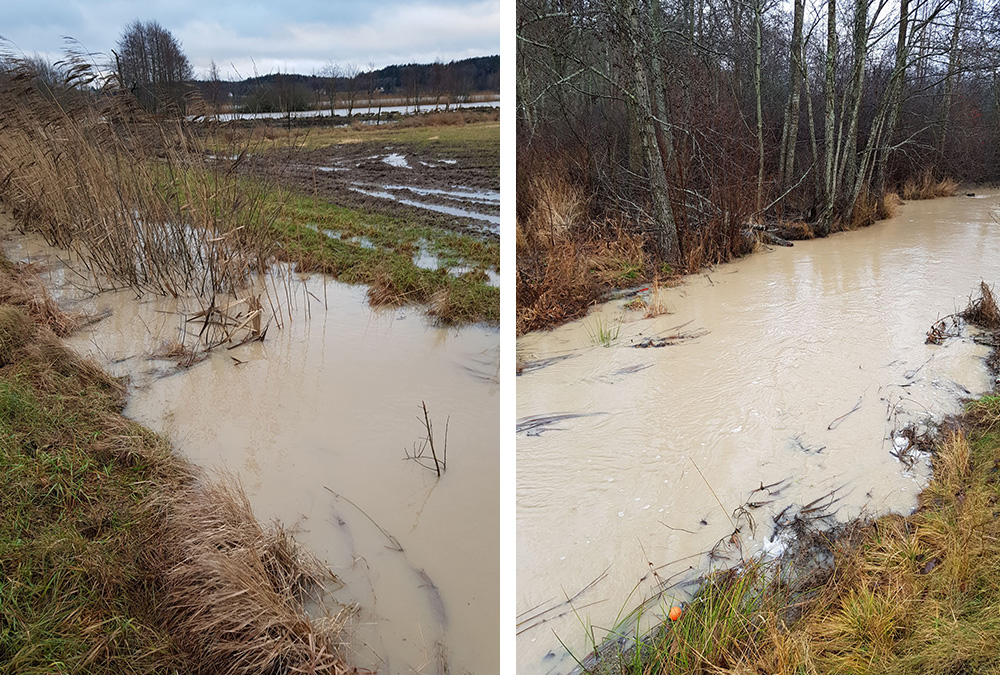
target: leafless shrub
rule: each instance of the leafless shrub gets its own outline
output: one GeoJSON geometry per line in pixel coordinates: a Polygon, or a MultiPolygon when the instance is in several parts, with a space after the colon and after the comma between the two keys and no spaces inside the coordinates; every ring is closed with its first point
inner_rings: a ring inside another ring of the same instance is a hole
{"type": "Polygon", "coordinates": [[[981,280],[980,287],[980,296],[975,299],[970,298],[970,305],[959,315],[968,321],[988,330],[1000,330],[1000,309],[997,305],[995,297],[991,289],[985,282],[981,280]]]}

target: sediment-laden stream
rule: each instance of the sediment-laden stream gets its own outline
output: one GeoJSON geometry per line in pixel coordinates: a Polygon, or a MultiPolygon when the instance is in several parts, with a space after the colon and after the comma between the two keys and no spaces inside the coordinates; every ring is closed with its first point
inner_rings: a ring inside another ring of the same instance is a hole
{"type": "MultiPolygon", "coordinates": [[[[581,658],[588,652],[588,630],[599,640],[618,620],[661,587],[692,578],[712,567],[733,565],[742,555],[779,553],[787,526],[794,518],[844,520],[864,512],[909,511],[928,475],[927,457],[912,449],[902,430],[913,424],[918,435],[928,422],[960,409],[960,398],[985,392],[991,386],[981,358],[987,350],[973,343],[965,326],[939,344],[925,344],[928,329],[939,319],[964,308],[981,281],[1000,282],[1000,194],[908,203],[897,218],[860,230],[764,252],[696,276],[659,294],[670,313],[653,318],[623,307],[627,298],[596,307],[587,318],[549,332],[528,334],[518,341],[517,416],[517,653],[519,673],[567,673],[575,664],[559,641],[581,658]]],[[[680,600],[693,587],[680,585],[667,592],[680,600]]]]}
{"type": "Polygon", "coordinates": [[[258,519],[276,519],[293,528],[296,538],[328,563],[344,584],[333,593],[341,605],[358,605],[351,624],[356,662],[384,673],[498,673],[499,651],[499,335],[483,325],[454,329],[431,327],[418,307],[376,312],[367,306],[364,288],[290,274],[286,292],[283,328],[270,327],[265,341],[213,352],[208,359],[179,370],[174,360],[149,357],[177,338],[181,314],[198,308],[173,299],[138,300],[130,291],[91,294],[78,287],[82,280],[61,254],[28,236],[4,242],[9,259],[36,261],[54,296],[65,309],[105,317],[68,340],[81,353],[90,354],[114,374],[130,376],[132,387],[126,414],[169,438],[175,449],[201,466],[226,470],[241,477],[258,519]],[[426,401],[440,453],[447,426],[447,470],[441,479],[404,457],[424,435],[421,402],[426,401]]]}

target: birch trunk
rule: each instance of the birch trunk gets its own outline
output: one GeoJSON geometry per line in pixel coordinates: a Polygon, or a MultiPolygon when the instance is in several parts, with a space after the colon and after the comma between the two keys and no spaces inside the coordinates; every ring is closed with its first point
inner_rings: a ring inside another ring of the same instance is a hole
{"type": "Polygon", "coordinates": [[[793,30],[790,51],[789,86],[789,96],[783,128],[780,148],[779,167],[779,184],[782,189],[786,189],[794,174],[794,166],[796,142],[798,134],[800,99],[800,93],[802,86],[802,37],[804,10],[804,0],[795,0],[794,7],[793,30]]]}
{"type": "Polygon", "coordinates": [[[829,233],[833,214],[833,209],[836,190],[835,156],[836,152],[835,133],[835,70],[838,39],[836,28],[836,0],[828,0],[828,20],[825,88],[824,92],[825,102],[825,149],[824,200],[823,211],[819,219],[818,232],[819,236],[825,236],[829,233]]]}
{"type": "Polygon", "coordinates": [[[633,114],[637,122],[653,205],[654,231],[654,241],[659,255],[667,261],[676,262],[679,257],[678,235],[669,199],[666,169],[657,141],[650,93],[651,89],[645,58],[649,50],[641,42],[642,33],[639,26],[638,13],[638,0],[623,0],[622,6],[628,28],[629,51],[631,58],[631,77],[633,88],[633,114]]]}
{"type": "Polygon", "coordinates": [[[754,74],[756,105],[757,137],[758,147],[758,169],[756,193],[755,211],[759,213],[762,209],[765,156],[764,147],[762,109],[762,85],[761,81],[762,53],[762,24],[763,0],[756,0],[754,9],[755,13],[755,65],[754,74]]]}
{"type": "Polygon", "coordinates": [[[960,0],[956,9],[955,19],[950,44],[948,67],[944,84],[944,93],[941,113],[940,132],[938,150],[938,157],[943,160],[950,118],[950,112],[952,103],[955,73],[960,68],[961,54],[959,49],[960,33],[967,0],[960,0]]]}

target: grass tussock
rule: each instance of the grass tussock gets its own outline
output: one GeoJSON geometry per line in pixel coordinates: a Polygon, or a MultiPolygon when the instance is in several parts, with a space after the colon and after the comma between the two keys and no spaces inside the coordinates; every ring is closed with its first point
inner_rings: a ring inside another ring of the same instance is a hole
{"type": "Polygon", "coordinates": [[[906,179],[901,191],[903,200],[921,200],[952,196],[957,192],[958,182],[950,178],[936,180],[931,169],[926,169],[917,176],[906,179]]]}
{"type": "Polygon", "coordinates": [[[862,190],[848,220],[845,225],[844,229],[851,230],[870,226],[879,219],[880,206],[885,202],[872,197],[867,190],[862,190]]]}
{"type": "MultiPolygon", "coordinates": [[[[33,317],[31,303],[0,305],[0,518],[0,659],[6,672],[41,675],[55,672],[104,673],[235,673],[348,672],[338,651],[341,642],[335,626],[311,620],[301,609],[306,592],[325,572],[298,552],[282,530],[258,525],[239,486],[206,482],[191,465],[173,455],[164,440],[123,417],[124,386],[63,346],[51,329],[33,317]]],[[[8,271],[0,269],[2,284],[12,284],[8,271]]]]}
{"type": "Polygon", "coordinates": [[[897,216],[903,204],[902,198],[895,192],[886,192],[883,197],[880,203],[877,215],[878,219],[890,219],[897,216]]]}
{"type": "Polygon", "coordinates": [[[177,647],[195,656],[203,671],[224,673],[345,672],[333,623],[315,622],[305,614],[303,603],[307,589],[319,587],[325,576],[319,562],[304,555],[280,527],[263,528],[256,519],[241,486],[233,481],[195,485],[182,496],[169,495],[163,533],[170,549],[167,556],[175,562],[165,570],[161,615],[177,647]]]}
{"type": "Polygon", "coordinates": [[[800,537],[797,551],[808,559],[829,558],[830,564],[803,575],[802,562],[752,563],[710,576],[677,622],[665,622],[624,651],[609,650],[589,662],[587,672],[607,674],[686,673],[850,673],[854,674],[996,672],[1000,669],[1000,613],[1000,589],[995,580],[1000,564],[1000,477],[1000,396],[987,396],[971,404],[963,417],[947,425],[936,442],[932,457],[934,478],[919,496],[918,509],[910,516],[890,515],[870,521],[857,521],[825,534],[813,533],[824,542],[819,553],[800,537]]]}
{"type": "Polygon", "coordinates": [[[529,217],[516,223],[516,243],[518,264],[516,333],[552,327],[580,317],[610,289],[632,286],[654,276],[652,259],[646,250],[644,236],[631,230],[623,223],[607,221],[596,223],[591,221],[583,191],[566,175],[553,172],[526,181],[519,197],[519,211],[523,200],[531,203],[524,207],[529,217]]]}

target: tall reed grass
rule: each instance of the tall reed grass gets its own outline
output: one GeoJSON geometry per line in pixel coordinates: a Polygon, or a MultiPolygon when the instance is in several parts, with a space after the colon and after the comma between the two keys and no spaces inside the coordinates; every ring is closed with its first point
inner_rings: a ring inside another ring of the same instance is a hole
{"type": "Polygon", "coordinates": [[[12,54],[5,55],[6,68],[0,75],[0,199],[24,229],[40,233],[50,244],[75,251],[92,271],[112,285],[170,295],[232,293],[245,286],[252,276],[264,271],[276,244],[268,229],[277,214],[267,203],[263,184],[234,179],[235,166],[246,158],[246,147],[225,150],[235,161],[205,164],[205,147],[181,118],[154,117],[146,113],[113,74],[103,73],[82,55],[70,52],[60,65],[66,77],[57,95],[41,84],[29,61],[12,54]]]}

